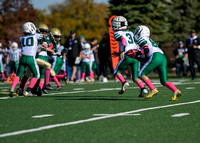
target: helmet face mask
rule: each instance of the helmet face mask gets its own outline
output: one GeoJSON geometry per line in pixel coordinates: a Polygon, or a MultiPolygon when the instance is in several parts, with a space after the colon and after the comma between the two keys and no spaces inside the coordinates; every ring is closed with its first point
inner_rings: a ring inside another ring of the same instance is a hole
{"type": "Polygon", "coordinates": [[[128,25],[128,22],[125,17],[122,16],[119,16],[115,17],[112,21],[112,27],[114,31],[124,30],[127,29],[128,25]]]}
{"type": "Polygon", "coordinates": [[[12,50],[15,51],[18,49],[18,44],[15,42],[14,41],[11,45],[12,50]]]}
{"type": "Polygon", "coordinates": [[[39,24],[37,28],[37,32],[41,34],[46,38],[48,36],[49,30],[48,26],[45,24],[39,24]]]}
{"type": "Polygon", "coordinates": [[[134,37],[136,40],[142,36],[146,36],[149,37],[150,35],[150,31],[148,27],[143,25],[140,25],[142,26],[138,26],[135,30],[134,35],[134,37]]]}
{"type": "Polygon", "coordinates": [[[57,28],[52,28],[50,31],[53,36],[54,41],[60,41],[62,36],[61,31],[57,28]]]}
{"type": "Polygon", "coordinates": [[[24,34],[35,34],[36,33],[36,29],[35,25],[31,22],[26,22],[25,24],[24,22],[22,29],[24,34]]]}

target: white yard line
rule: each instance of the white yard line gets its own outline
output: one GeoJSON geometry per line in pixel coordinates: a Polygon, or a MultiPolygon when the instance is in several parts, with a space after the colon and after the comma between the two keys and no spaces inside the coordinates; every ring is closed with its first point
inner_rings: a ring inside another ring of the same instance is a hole
{"type": "Polygon", "coordinates": [[[28,133],[40,131],[54,128],[59,127],[67,126],[72,125],[80,124],[82,123],[94,121],[99,120],[115,117],[121,116],[125,114],[125,115],[128,114],[136,113],[146,111],[152,110],[165,108],[177,106],[184,105],[192,104],[196,103],[200,103],[200,100],[196,100],[196,101],[187,102],[185,103],[181,103],[166,105],[154,107],[152,107],[140,109],[135,110],[126,112],[118,113],[110,115],[98,117],[91,118],[77,121],[63,123],[51,125],[44,126],[36,128],[24,130],[12,132],[8,133],[0,134],[0,137],[5,137],[17,135],[28,133]]]}
{"type": "MultiPolygon", "coordinates": [[[[121,116],[140,116],[142,114],[137,113],[135,114],[124,114],[121,116]]],[[[105,116],[112,115],[114,114],[93,114],[93,116],[105,116]]]]}
{"type": "Polygon", "coordinates": [[[78,90],[84,90],[84,88],[76,88],[72,89],[77,91],[78,90]]]}
{"type": "Polygon", "coordinates": [[[184,88],[190,90],[191,89],[195,89],[195,87],[188,87],[184,88]]]}
{"type": "Polygon", "coordinates": [[[55,116],[52,114],[46,114],[42,115],[37,115],[31,117],[33,118],[42,118],[46,117],[55,116]]]}
{"type": "Polygon", "coordinates": [[[175,114],[170,117],[180,117],[188,115],[190,115],[190,113],[178,113],[180,114],[175,114]]]}

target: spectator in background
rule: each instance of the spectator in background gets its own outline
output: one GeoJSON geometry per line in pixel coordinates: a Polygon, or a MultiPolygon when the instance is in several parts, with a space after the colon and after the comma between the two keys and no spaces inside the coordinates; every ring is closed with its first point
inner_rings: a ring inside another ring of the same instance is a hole
{"type": "Polygon", "coordinates": [[[7,44],[7,46],[4,50],[4,57],[3,61],[6,67],[6,77],[8,77],[10,73],[10,65],[8,60],[7,62],[7,57],[10,52],[12,42],[10,41],[8,41],[7,44]]]}
{"type": "Polygon", "coordinates": [[[77,65],[75,62],[78,57],[79,57],[81,49],[82,49],[81,43],[79,38],[76,37],[76,33],[73,29],[70,33],[70,36],[66,41],[64,45],[65,49],[66,47],[68,51],[67,57],[68,61],[68,65],[72,68],[72,74],[70,80],[71,84],[72,83],[76,81],[76,77],[77,65]]]}
{"type": "Polygon", "coordinates": [[[4,49],[2,49],[2,44],[0,41],[0,72],[1,78],[4,82],[5,81],[4,68],[3,64],[3,60],[2,57],[3,59],[4,49]]]}
{"type": "Polygon", "coordinates": [[[110,45],[109,34],[106,30],[103,35],[103,37],[101,41],[100,42],[98,50],[98,56],[100,64],[100,76],[102,73],[104,77],[103,82],[104,80],[107,81],[107,74],[108,76],[107,67],[109,66],[111,73],[112,75],[113,73],[112,63],[111,56],[110,45]]]}
{"type": "Polygon", "coordinates": [[[188,48],[188,52],[189,66],[191,73],[192,79],[194,80],[196,76],[195,72],[194,63],[195,63],[195,61],[198,66],[199,71],[200,69],[200,51],[198,47],[198,38],[195,32],[195,30],[191,30],[191,35],[187,38],[186,43],[186,47],[188,48]]]}
{"type": "Polygon", "coordinates": [[[180,76],[180,72],[182,68],[183,72],[183,77],[186,77],[187,75],[187,67],[185,63],[186,59],[187,61],[188,55],[188,49],[185,47],[183,42],[181,41],[180,40],[179,45],[174,51],[174,53],[176,61],[176,75],[179,76],[180,76]]]}
{"type": "MultiPolygon", "coordinates": [[[[86,40],[85,39],[84,35],[82,35],[78,38],[80,38],[80,40],[82,47],[81,51],[84,50],[84,47],[86,43],[90,43],[86,40]]],[[[78,63],[77,69],[78,73],[78,81],[81,81],[81,69],[82,59],[79,65],[78,63]]]]}
{"type": "Polygon", "coordinates": [[[82,35],[80,36],[80,40],[82,47],[81,51],[82,49],[83,51],[84,44],[89,43],[86,39],[85,41],[85,37],[82,35]]]}
{"type": "Polygon", "coordinates": [[[91,40],[91,44],[90,42],[91,46],[91,50],[92,50],[94,55],[94,59],[95,61],[93,63],[92,68],[93,72],[95,68],[96,72],[96,73],[98,77],[96,78],[99,79],[100,75],[99,69],[99,65],[96,56],[97,58],[98,47],[99,49],[98,39],[95,37],[94,36],[91,40]]]}

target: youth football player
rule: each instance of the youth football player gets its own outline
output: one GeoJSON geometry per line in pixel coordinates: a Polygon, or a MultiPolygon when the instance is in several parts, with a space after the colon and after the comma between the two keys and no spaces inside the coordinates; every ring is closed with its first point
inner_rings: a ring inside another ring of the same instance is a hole
{"type": "Polygon", "coordinates": [[[146,55],[144,56],[148,57],[148,61],[144,64],[140,71],[138,75],[145,83],[150,89],[151,91],[145,98],[145,99],[149,99],[150,98],[154,95],[158,93],[158,91],[153,85],[151,81],[147,76],[149,73],[155,69],[157,69],[159,74],[161,84],[164,86],[165,86],[171,90],[174,94],[172,98],[169,100],[173,101],[177,101],[178,99],[181,95],[181,91],[176,88],[173,83],[169,82],[167,78],[167,61],[165,56],[163,52],[158,46],[151,38],[150,40],[150,32],[149,28],[143,25],[136,27],[134,34],[135,36],[134,40],[140,47],[141,51],[140,51],[136,53],[133,49],[132,57],[136,57],[136,59],[138,55],[146,55]]]}
{"type": "Polygon", "coordinates": [[[95,62],[93,52],[91,49],[91,45],[89,43],[85,43],[87,44],[84,44],[83,49],[80,54],[80,56],[82,59],[81,67],[82,73],[82,78],[80,82],[84,82],[85,81],[86,69],[88,69],[90,76],[91,81],[94,81],[94,73],[92,68],[93,64],[94,60],[95,62]]]}
{"type": "Polygon", "coordinates": [[[21,49],[18,48],[18,44],[15,42],[14,41],[11,45],[11,49],[9,51],[7,58],[7,64],[9,61],[10,69],[10,73],[16,73],[19,63],[19,60],[21,56],[21,49]]]}
{"type": "Polygon", "coordinates": [[[31,90],[36,83],[37,81],[40,77],[39,68],[38,66],[35,58],[37,50],[38,50],[38,44],[41,43],[42,43],[42,38],[43,38],[41,34],[36,33],[36,29],[35,25],[31,22],[27,22],[23,24],[22,30],[24,34],[25,35],[21,36],[19,40],[22,48],[22,56],[20,59],[20,61],[19,66],[17,71],[17,75],[14,79],[10,90],[9,96],[12,97],[14,92],[15,88],[24,72],[26,67],[28,67],[31,71],[33,74],[33,78],[32,78],[28,87],[24,95],[27,96],[32,96],[31,90]]]}
{"type": "MultiPolygon", "coordinates": [[[[54,50],[54,54],[50,53],[48,54],[50,55],[49,58],[49,62],[52,63],[51,67],[55,72],[56,76],[59,73],[62,67],[64,62],[62,58],[61,51],[62,53],[61,44],[60,46],[61,42],[61,35],[62,37],[60,30],[57,28],[52,28],[51,31],[52,36],[53,36],[51,40],[53,44],[53,45],[52,49],[54,50]]],[[[50,71],[47,71],[46,69],[45,78],[45,87],[46,89],[50,89],[51,88],[49,84],[50,76],[50,71]]],[[[62,88],[60,84],[58,85],[57,83],[59,82],[55,83],[57,84],[57,90],[63,89],[62,88]]]]}
{"type": "Polygon", "coordinates": [[[120,51],[120,60],[116,67],[114,71],[114,76],[117,76],[120,81],[121,81],[122,85],[121,89],[119,92],[119,94],[123,94],[126,88],[129,87],[129,83],[125,80],[121,73],[126,69],[129,67],[127,66],[131,66],[132,74],[132,80],[140,87],[141,91],[139,97],[144,97],[145,94],[147,94],[147,91],[144,86],[142,82],[138,77],[138,71],[139,61],[133,58],[128,57],[125,53],[131,49],[137,49],[137,47],[134,41],[134,36],[132,32],[127,30],[128,26],[128,22],[125,17],[121,16],[116,16],[112,21],[112,26],[114,33],[114,38],[117,42],[118,40],[120,51]]]}

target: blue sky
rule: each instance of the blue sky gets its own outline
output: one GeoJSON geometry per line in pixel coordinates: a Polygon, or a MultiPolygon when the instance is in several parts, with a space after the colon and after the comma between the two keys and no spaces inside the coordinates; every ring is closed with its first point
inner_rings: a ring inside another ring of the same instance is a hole
{"type": "MultiPolygon", "coordinates": [[[[47,8],[47,5],[45,4],[52,5],[56,3],[61,3],[65,1],[63,0],[31,0],[29,1],[33,4],[34,8],[45,9],[46,6],[47,8]]],[[[104,3],[108,3],[108,0],[94,0],[94,2],[101,3],[101,2],[104,3]]]]}

